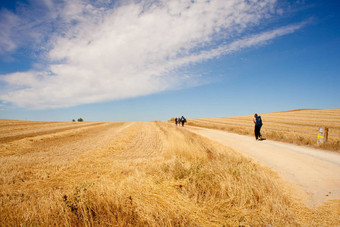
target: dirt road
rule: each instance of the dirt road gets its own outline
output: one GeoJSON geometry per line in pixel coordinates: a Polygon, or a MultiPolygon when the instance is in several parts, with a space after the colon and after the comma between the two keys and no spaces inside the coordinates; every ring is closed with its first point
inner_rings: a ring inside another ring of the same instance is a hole
{"type": "Polygon", "coordinates": [[[340,154],[332,152],[324,151],[306,147],[292,145],[279,142],[265,140],[263,141],[256,141],[254,137],[244,136],[223,131],[196,127],[188,127],[189,130],[230,147],[235,150],[244,154],[263,165],[268,167],[277,172],[280,177],[291,183],[300,190],[306,192],[306,198],[305,203],[310,206],[316,206],[326,201],[336,199],[340,199],[340,154]]]}

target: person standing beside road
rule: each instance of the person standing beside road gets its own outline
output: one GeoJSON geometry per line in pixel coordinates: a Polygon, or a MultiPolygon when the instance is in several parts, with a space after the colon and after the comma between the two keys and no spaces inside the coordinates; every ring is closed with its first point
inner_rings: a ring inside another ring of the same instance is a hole
{"type": "Polygon", "coordinates": [[[254,129],[255,135],[256,140],[261,139],[261,135],[260,131],[262,126],[262,121],[261,116],[257,115],[259,114],[254,114],[253,123],[254,121],[255,127],[255,131],[254,129]]]}

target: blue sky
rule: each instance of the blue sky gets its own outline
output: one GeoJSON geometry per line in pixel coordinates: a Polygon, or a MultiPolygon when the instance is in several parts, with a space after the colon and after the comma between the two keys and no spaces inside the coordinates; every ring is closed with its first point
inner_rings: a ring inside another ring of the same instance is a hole
{"type": "Polygon", "coordinates": [[[0,1],[0,96],[0,118],[30,120],[67,121],[81,117],[88,121],[138,121],[167,120],[174,116],[184,115],[188,118],[217,117],[281,111],[302,108],[340,108],[340,1],[284,1],[266,0],[242,1],[238,0],[184,1],[171,0],[145,1],[119,1],[101,0],[96,2],[87,0],[61,1],[45,0],[28,0],[24,1],[0,1]]]}

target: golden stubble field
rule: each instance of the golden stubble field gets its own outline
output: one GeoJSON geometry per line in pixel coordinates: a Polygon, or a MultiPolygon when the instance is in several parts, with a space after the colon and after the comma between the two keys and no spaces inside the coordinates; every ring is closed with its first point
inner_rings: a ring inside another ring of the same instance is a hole
{"type": "MultiPolygon", "coordinates": [[[[303,109],[299,110],[271,113],[260,113],[263,123],[261,131],[262,135],[267,139],[285,142],[300,145],[308,146],[333,151],[340,152],[340,109],[303,109]],[[325,127],[329,128],[329,137],[327,143],[320,145],[316,144],[319,127],[325,127]]],[[[253,115],[247,115],[244,116],[212,118],[190,119],[188,123],[189,125],[215,129],[227,131],[245,135],[254,135],[254,130],[253,115]]]]}
{"type": "MultiPolygon", "coordinates": [[[[39,122],[0,120],[0,226],[45,226],[49,225],[66,226],[269,226],[340,226],[340,201],[331,201],[318,207],[309,208],[296,198],[276,174],[226,147],[194,134],[181,127],[165,122],[106,123],[100,122],[67,123],[63,122],[39,122]]],[[[266,125],[267,116],[262,115],[266,125]]]]}

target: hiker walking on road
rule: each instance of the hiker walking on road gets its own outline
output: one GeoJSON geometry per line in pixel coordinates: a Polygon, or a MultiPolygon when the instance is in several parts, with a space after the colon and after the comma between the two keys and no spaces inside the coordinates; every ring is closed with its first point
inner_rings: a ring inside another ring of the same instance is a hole
{"type": "Polygon", "coordinates": [[[178,118],[176,116],[175,121],[176,127],[178,123],[178,118]]]}
{"type": "Polygon", "coordinates": [[[184,122],[185,124],[186,120],[183,115],[180,120],[182,124],[182,127],[184,127],[184,122]]]}
{"type": "Polygon", "coordinates": [[[255,131],[254,129],[255,135],[256,140],[261,139],[261,135],[260,131],[262,126],[262,121],[261,116],[260,116],[256,114],[254,114],[254,118],[253,121],[255,125],[255,131]]]}

